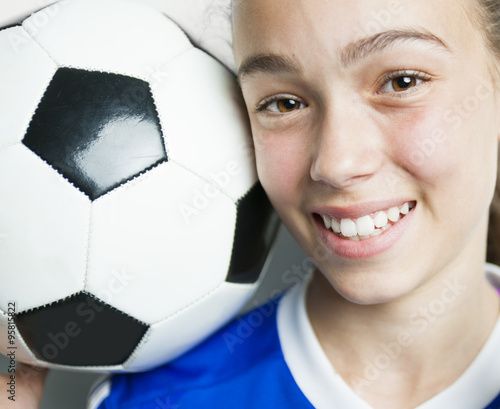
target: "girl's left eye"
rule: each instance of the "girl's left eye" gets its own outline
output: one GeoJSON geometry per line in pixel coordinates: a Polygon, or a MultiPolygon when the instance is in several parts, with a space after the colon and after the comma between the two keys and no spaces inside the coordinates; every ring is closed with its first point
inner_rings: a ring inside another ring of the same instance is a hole
{"type": "Polygon", "coordinates": [[[391,74],[388,78],[384,79],[383,85],[380,89],[379,93],[408,93],[418,86],[423,82],[427,82],[431,78],[423,73],[396,72],[391,74]]]}

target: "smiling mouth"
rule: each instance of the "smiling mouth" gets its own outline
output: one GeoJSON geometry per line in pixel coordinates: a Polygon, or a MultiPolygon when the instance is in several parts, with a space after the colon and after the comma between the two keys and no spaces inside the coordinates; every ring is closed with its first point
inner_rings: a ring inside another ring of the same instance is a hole
{"type": "Polygon", "coordinates": [[[323,220],[325,227],[339,237],[345,239],[356,241],[366,240],[380,235],[397,223],[409,213],[416,205],[415,201],[406,202],[400,206],[396,206],[354,219],[348,218],[339,219],[325,215],[319,215],[323,220]]]}

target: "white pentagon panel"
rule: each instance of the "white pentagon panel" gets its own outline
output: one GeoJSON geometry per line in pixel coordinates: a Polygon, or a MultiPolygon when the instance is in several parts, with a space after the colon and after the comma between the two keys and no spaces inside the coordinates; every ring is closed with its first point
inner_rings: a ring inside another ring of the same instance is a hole
{"type": "Polygon", "coordinates": [[[235,78],[218,62],[200,50],[194,49],[165,66],[164,76],[161,82],[152,83],[152,87],[166,141],[166,147],[169,158],[193,170],[218,186],[235,201],[242,197],[257,180],[250,131],[243,108],[244,104],[237,88],[235,78]]]}
{"type": "Polygon", "coordinates": [[[7,354],[12,351],[15,351],[15,356],[16,360],[23,361],[21,362],[36,364],[36,358],[30,353],[22,339],[19,335],[16,328],[15,333],[15,337],[13,345],[8,338],[9,332],[9,326],[8,316],[2,311],[0,311],[0,350],[5,352],[7,354]],[[9,349],[9,347],[14,348],[16,349],[9,349]]]}
{"type": "Polygon", "coordinates": [[[2,271],[2,284],[0,288],[0,307],[5,311],[7,300],[16,300],[19,312],[49,303],[81,290],[83,285],[86,257],[87,232],[89,221],[89,200],[54,170],[24,146],[19,144],[0,151],[0,190],[2,194],[0,210],[0,271],[2,271]]]}
{"type": "Polygon", "coordinates": [[[1,95],[0,102],[0,148],[22,141],[31,119],[53,75],[57,68],[55,64],[49,57],[29,36],[22,27],[13,27],[0,32],[0,60],[2,65],[1,69],[0,84],[1,95]]]}
{"type": "Polygon", "coordinates": [[[161,70],[162,64],[193,47],[187,37],[178,26],[157,10],[133,1],[125,0],[67,0],[45,8],[23,22],[23,26],[42,46],[54,59],[58,65],[84,69],[118,73],[142,78],[146,78],[161,70]]]}
{"type": "Polygon", "coordinates": [[[198,302],[183,310],[182,313],[176,314],[152,326],[149,330],[144,341],[125,364],[125,370],[130,371],[141,371],[156,366],[160,363],[171,360],[185,352],[229,321],[243,306],[253,293],[256,285],[243,285],[223,282],[217,290],[198,302]]]}
{"type": "Polygon", "coordinates": [[[89,247],[87,290],[111,305],[146,323],[155,322],[204,296],[218,286],[226,277],[231,255],[236,213],[236,207],[227,197],[214,189],[206,189],[207,184],[186,170],[172,163],[165,163],[93,202],[93,207],[89,247]]]}

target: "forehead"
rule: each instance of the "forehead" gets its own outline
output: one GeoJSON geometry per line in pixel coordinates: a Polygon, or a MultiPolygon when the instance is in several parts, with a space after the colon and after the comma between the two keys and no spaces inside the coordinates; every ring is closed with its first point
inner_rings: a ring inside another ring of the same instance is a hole
{"type": "Polygon", "coordinates": [[[469,0],[290,0],[234,0],[234,47],[237,63],[249,55],[270,53],[286,55],[303,59],[312,58],[316,55],[335,57],[349,44],[385,31],[399,31],[403,30],[427,33],[440,39],[452,49],[459,49],[467,52],[477,47],[477,41],[482,41],[482,35],[473,26],[468,15],[473,8],[468,6],[469,0]]]}

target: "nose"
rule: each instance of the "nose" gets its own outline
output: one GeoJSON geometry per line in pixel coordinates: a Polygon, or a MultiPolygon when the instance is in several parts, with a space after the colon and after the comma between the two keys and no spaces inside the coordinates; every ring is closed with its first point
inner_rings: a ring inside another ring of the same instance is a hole
{"type": "Polygon", "coordinates": [[[313,180],[323,182],[337,189],[343,189],[357,185],[370,179],[379,171],[383,164],[383,153],[381,143],[380,131],[374,122],[369,116],[359,110],[328,110],[317,124],[315,130],[314,141],[315,145],[310,173],[313,180]]]}

